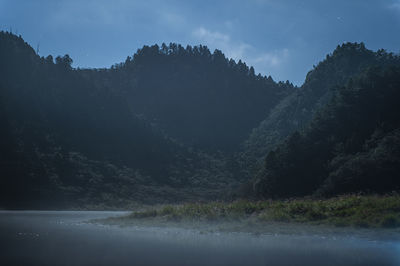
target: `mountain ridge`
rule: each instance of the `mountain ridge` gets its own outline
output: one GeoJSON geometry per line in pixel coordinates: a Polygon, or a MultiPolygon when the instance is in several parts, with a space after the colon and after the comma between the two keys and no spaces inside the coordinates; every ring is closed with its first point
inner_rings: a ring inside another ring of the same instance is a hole
{"type": "MultiPolygon", "coordinates": [[[[399,64],[399,57],[383,50],[373,51],[366,49],[363,43],[346,43],[340,46],[308,73],[304,84],[299,88],[288,82],[274,82],[271,77],[255,75],[253,68],[240,61],[228,60],[219,49],[212,53],[204,46],[184,48],[178,44],[145,46],[123,63],[115,65],[109,69],[75,69],[71,67],[73,61],[68,55],[41,57],[19,36],[5,32],[0,32],[0,122],[2,129],[0,135],[0,171],[1,177],[0,205],[16,208],[30,206],[34,207],[99,205],[104,206],[125,206],[135,202],[155,203],[237,198],[238,194],[247,196],[275,196],[270,189],[271,173],[264,160],[286,164],[281,159],[294,154],[282,152],[289,143],[296,144],[304,135],[296,135],[312,126],[317,116],[327,108],[342,86],[352,88],[348,82],[372,66],[385,67],[399,64]],[[272,159],[271,151],[282,155],[279,160],[272,159]],[[243,183],[246,194],[237,189],[243,183]]],[[[340,191],[350,191],[336,186],[341,177],[330,175],[325,183],[316,181],[315,185],[321,185],[320,195],[330,195],[340,191]]],[[[397,130],[375,138],[376,147],[383,150],[397,141],[397,130]]],[[[359,158],[365,158],[364,162],[374,163],[367,149],[359,158]]],[[[352,164],[351,154],[345,154],[341,158],[352,164]]],[[[349,171],[342,164],[336,171],[349,171]]],[[[280,188],[275,195],[286,195],[280,188]]],[[[385,79],[379,79],[378,87],[385,79]]],[[[279,175],[279,166],[275,172],[279,175]]]]}

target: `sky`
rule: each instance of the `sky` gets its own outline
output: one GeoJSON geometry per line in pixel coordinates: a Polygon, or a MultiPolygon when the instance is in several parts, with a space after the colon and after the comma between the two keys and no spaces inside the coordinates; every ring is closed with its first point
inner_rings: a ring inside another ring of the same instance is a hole
{"type": "Polygon", "coordinates": [[[0,30],[9,30],[22,36],[41,56],[69,54],[74,61],[73,67],[107,67],[123,61],[144,45],[160,44],[173,42],[185,45],[207,45],[211,50],[220,49],[229,58],[240,59],[250,66],[254,66],[256,73],[272,76],[274,80],[290,81],[301,86],[307,73],[338,45],[344,42],[364,42],[367,48],[374,50],[382,48],[395,53],[400,53],[400,0],[240,0],[223,1],[215,0],[190,1],[148,0],[143,1],[127,0],[0,0],[0,30]]]}

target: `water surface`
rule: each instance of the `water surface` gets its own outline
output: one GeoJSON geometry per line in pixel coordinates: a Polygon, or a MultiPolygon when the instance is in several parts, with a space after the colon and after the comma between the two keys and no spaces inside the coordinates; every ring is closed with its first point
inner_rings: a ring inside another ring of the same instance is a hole
{"type": "Polygon", "coordinates": [[[0,211],[0,265],[400,265],[400,243],[397,237],[379,237],[373,234],[363,235],[358,233],[338,234],[333,233],[325,234],[308,234],[303,230],[301,234],[286,234],[276,233],[257,235],[245,233],[209,232],[204,233],[197,230],[137,226],[124,228],[115,226],[87,223],[88,220],[125,214],[122,212],[57,211],[0,211]]]}

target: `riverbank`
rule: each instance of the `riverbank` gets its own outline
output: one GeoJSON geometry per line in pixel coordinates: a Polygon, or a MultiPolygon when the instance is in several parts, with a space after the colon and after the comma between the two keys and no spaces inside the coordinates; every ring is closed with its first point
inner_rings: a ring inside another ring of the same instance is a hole
{"type": "Polygon", "coordinates": [[[148,207],[124,216],[105,219],[96,222],[111,224],[118,224],[123,226],[136,225],[172,226],[199,227],[203,224],[212,225],[230,230],[248,231],[252,230],[261,231],[272,224],[311,226],[319,225],[321,226],[351,228],[375,228],[400,230],[400,195],[395,194],[382,196],[375,195],[371,196],[350,195],[318,200],[307,198],[283,200],[253,201],[241,200],[229,202],[188,203],[176,205],[163,205],[148,207]]]}

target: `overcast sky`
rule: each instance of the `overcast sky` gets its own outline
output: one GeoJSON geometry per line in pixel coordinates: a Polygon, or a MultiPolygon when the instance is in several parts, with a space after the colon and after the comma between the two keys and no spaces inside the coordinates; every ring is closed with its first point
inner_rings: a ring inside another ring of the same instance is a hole
{"type": "Polygon", "coordinates": [[[69,54],[74,60],[73,67],[107,67],[125,60],[128,55],[132,55],[139,48],[146,45],[176,42],[185,45],[207,45],[212,51],[217,48],[223,51],[228,58],[241,59],[264,75],[270,75],[276,80],[289,80],[301,86],[307,72],[338,45],[344,42],[364,42],[368,48],[375,50],[381,48],[397,53],[400,51],[400,0],[316,0],[300,1],[281,0],[199,1],[173,1],[151,0],[140,1],[118,0],[0,0],[0,28],[21,34],[25,40],[35,48],[39,45],[39,54],[44,56],[69,54]]]}

